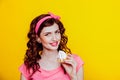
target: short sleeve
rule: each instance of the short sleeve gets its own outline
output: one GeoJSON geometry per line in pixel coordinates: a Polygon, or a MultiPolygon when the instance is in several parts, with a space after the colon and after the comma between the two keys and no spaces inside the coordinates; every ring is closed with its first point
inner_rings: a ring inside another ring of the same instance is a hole
{"type": "Polygon", "coordinates": [[[27,69],[25,65],[26,64],[22,64],[19,68],[19,70],[22,74],[23,75],[28,79],[28,78],[30,75],[30,74],[27,69]]]}
{"type": "Polygon", "coordinates": [[[74,54],[73,55],[73,56],[75,60],[77,63],[76,72],[77,70],[77,73],[80,68],[84,63],[80,57],[78,55],[74,54]]]}

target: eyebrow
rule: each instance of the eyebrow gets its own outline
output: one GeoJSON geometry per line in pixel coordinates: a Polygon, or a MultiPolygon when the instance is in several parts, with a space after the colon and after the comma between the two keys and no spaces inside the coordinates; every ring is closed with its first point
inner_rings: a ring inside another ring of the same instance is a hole
{"type": "MultiPolygon", "coordinates": [[[[47,34],[52,32],[47,31],[49,32],[44,32],[43,34],[46,34],[47,33],[47,34]]],[[[57,31],[61,31],[58,29],[56,31],[55,29],[55,33],[57,31]]]]}

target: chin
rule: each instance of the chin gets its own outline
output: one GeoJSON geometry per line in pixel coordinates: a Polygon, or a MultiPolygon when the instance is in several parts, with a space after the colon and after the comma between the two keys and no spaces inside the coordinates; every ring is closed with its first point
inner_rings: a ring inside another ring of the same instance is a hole
{"type": "Polygon", "coordinates": [[[54,47],[50,47],[50,50],[58,50],[58,46],[54,47]]]}
{"type": "Polygon", "coordinates": [[[55,48],[51,48],[51,50],[57,50],[58,48],[59,47],[55,48]]]}

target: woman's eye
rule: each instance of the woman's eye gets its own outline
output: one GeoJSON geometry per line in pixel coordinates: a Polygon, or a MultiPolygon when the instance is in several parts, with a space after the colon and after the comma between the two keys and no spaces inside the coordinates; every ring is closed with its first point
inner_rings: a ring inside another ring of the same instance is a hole
{"type": "Polygon", "coordinates": [[[51,34],[48,33],[46,34],[45,35],[45,36],[49,36],[51,34]]]}
{"type": "Polygon", "coordinates": [[[56,33],[60,33],[60,31],[56,31],[56,33]]]}

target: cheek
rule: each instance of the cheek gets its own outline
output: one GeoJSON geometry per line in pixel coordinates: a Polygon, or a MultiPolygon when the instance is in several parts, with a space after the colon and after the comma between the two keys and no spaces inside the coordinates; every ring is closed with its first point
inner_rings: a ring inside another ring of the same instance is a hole
{"type": "Polygon", "coordinates": [[[49,41],[49,39],[45,37],[43,37],[42,36],[41,41],[42,44],[50,42],[49,41]]]}
{"type": "Polygon", "coordinates": [[[61,35],[58,35],[57,38],[59,40],[61,40],[61,35]]]}

